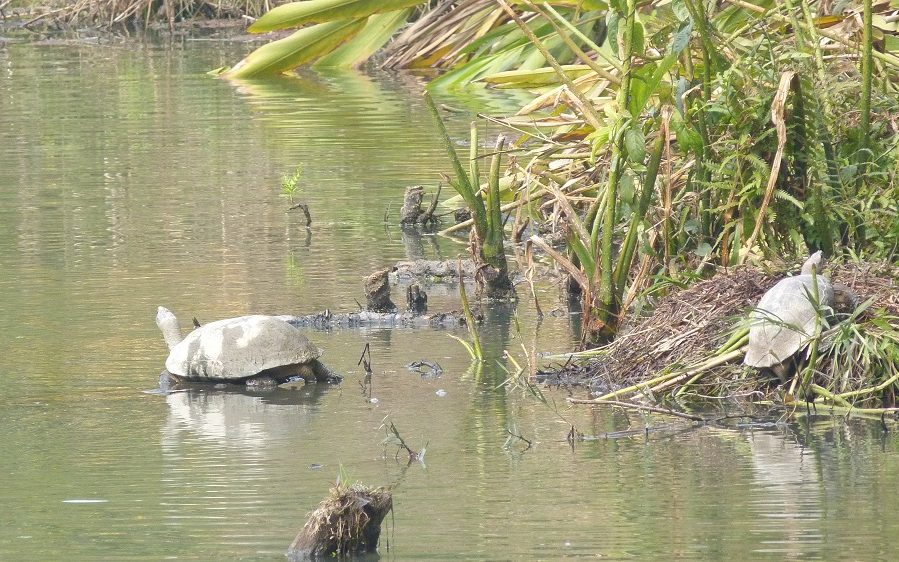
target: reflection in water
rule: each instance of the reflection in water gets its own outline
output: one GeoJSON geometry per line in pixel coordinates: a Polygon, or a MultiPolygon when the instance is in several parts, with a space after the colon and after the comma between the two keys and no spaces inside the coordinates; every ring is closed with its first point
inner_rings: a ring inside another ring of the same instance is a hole
{"type": "Polygon", "coordinates": [[[822,513],[823,487],[818,460],[788,434],[753,432],[745,435],[750,447],[753,472],[757,484],[756,497],[752,501],[752,507],[759,517],[753,531],[760,545],[755,552],[774,553],[793,560],[808,555],[810,550],[817,551],[821,542],[822,530],[818,522],[822,513]]]}
{"type": "MultiPolygon", "coordinates": [[[[165,525],[191,528],[193,533],[227,543],[239,544],[259,535],[258,530],[270,525],[271,514],[267,507],[276,480],[271,468],[277,461],[271,456],[287,442],[291,442],[311,432],[311,419],[319,408],[319,402],[328,386],[312,384],[295,390],[280,389],[258,394],[230,389],[194,389],[171,393],[164,398],[170,412],[162,428],[161,446],[163,466],[161,503],[165,525]],[[233,525],[236,517],[242,525],[233,525]]],[[[296,459],[297,463],[313,464],[316,459],[296,459]]]]}

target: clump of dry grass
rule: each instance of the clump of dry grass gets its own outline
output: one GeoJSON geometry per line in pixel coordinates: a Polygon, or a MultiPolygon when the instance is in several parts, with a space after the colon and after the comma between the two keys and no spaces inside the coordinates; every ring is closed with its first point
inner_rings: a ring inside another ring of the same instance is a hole
{"type": "MultiPolygon", "coordinates": [[[[702,396],[724,396],[748,393],[770,394],[776,387],[777,381],[764,373],[742,366],[740,345],[727,345],[730,336],[743,325],[749,312],[763,294],[784,275],[770,275],[752,267],[739,267],[719,274],[685,289],[673,292],[662,298],[651,315],[639,321],[603,350],[600,356],[581,367],[567,367],[566,380],[571,380],[572,370],[577,369],[581,379],[602,393],[628,388],[630,393],[644,393],[659,398],[670,395],[682,395],[686,391],[702,396]],[[727,359],[719,363],[715,357],[727,359]]],[[[899,381],[899,269],[894,264],[842,264],[827,271],[832,281],[847,285],[859,298],[860,305],[855,311],[833,318],[822,333],[819,357],[814,369],[812,390],[820,401],[840,405],[895,405],[899,381]]]]}
{"type": "Polygon", "coordinates": [[[299,560],[317,557],[336,557],[341,558],[355,553],[372,552],[376,550],[380,534],[380,529],[383,519],[392,509],[392,492],[386,487],[370,487],[358,484],[350,486],[339,484],[330,490],[329,496],[319,504],[288,550],[288,557],[292,560],[299,560]]]}
{"type": "Polygon", "coordinates": [[[45,22],[56,20],[72,24],[89,24],[112,27],[118,25],[142,23],[148,25],[154,22],[167,23],[171,26],[176,22],[198,19],[217,19],[240,18],[244,16],[258,17],[278,5],[285,3],[289,0],[76,0],[72,1],[46,0],[24,3],[33,12],[46,15],[45,22]]]}

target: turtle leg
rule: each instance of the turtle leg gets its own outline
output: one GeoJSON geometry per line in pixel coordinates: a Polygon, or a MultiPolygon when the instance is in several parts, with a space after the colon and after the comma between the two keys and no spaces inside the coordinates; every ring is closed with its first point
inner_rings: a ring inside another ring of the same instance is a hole
{"type": "Polygon", "coordinates": [[[342,377],[328,368],[318,360],[313,360],[308,365],[308,367],[312,372],[315,381],[320,382],[324,382],[336,384],[342,382],[342,377]]]}
{"type": "Polygon", "coordinates": [[[778,378],[781,384],[784,384],[788,382],[791,373],[792,361],[789,360],[784,362],[776,364],[771,366],[770,369],[778,378]]]}
{"type": "Polygon", "coordinates": [[[278,387],[278,382],[274,377],[267,375],[259,375],[248,378],[245,382],[246,388],[249,390],[261,391],[273,390],[278,387]]]}

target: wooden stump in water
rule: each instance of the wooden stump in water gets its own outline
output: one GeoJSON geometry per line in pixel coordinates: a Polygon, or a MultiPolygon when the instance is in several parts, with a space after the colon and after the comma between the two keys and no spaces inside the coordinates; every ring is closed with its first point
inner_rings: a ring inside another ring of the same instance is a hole
{"type": "Polygon", "coordinates": [[[403,205],[401,209],[401,225],[412,225],[416,224],[423,213],[421,206],[424,194],[424,187],[420,185],[412,186],[406,188],[403,205]]]}
{"type": "Polygon", "coordinates": [[[392,491],[383,487],[373,488],[360,485],[348,486],[339,485],[331,489],[329,497],[320,503],[288,549],[287,555],[289,560],[296,561],[328,557],[333,558],[342,558],[349,555],[376,551],[380,534],[381,523],[392,508],[392,491]]]}
{"type": "Polygon", "coordinates": [[[373,312],[389,312],[395,310],[397,306],[390,300],[389,269],[384,269],[375,272],[366,278],[364,282],[364,290],[367,302],[366,309],[373,312]]]}
{"type": "Polygon", "coordinates": [[[422,290],[418,284],[414,283],[407,288],[406,296],[407,304],[407,310],[415,314],[424,314],[427,310],[427,294],[422,290]]]}

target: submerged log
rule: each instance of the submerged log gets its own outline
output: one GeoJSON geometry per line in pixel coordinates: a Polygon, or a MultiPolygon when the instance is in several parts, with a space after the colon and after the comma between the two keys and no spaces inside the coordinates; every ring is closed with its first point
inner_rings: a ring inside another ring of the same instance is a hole
{"type": "Polygon", "coordinates": [[[355,554],[376,552],[383,519],[392,509],[392,491],[383,487],[373,488],[356,484],[352,486],[337,486],[331,489],[329,497],[321,502],[288,549],[287,556],[289,560],[296,561],[320,558],[342,558],[355,554]]]}
{"type": "MultiPolygon", "coordinates": [[[[417,260],[397,262],[394,267],[394,273],[398,280],[420,279],[457,282],[459,275],[458,259],[444,261],[432,260],[417,260]]],[[[462,269],[466,279],[473,280],[476,272],[474,263],[470,260],[462,260],[462,269]]]]}
{"type": "MultiPolygon", "coordinates": [[[[461,312],[453,311],[428,315],[422,315],[411,312],[390,312],[382,313],[367,311],[334,314],[327,310],[319,313],[299,316],[283,315],[277,317],[297,327],[304,327],[324,330],[336,328],[391,328],[414,327],[456,327],[465,325],[465,318],[461,312]]],[[[475,313],[475,320],[479,322],[484,318],[480,313],[475,313]]]]}

